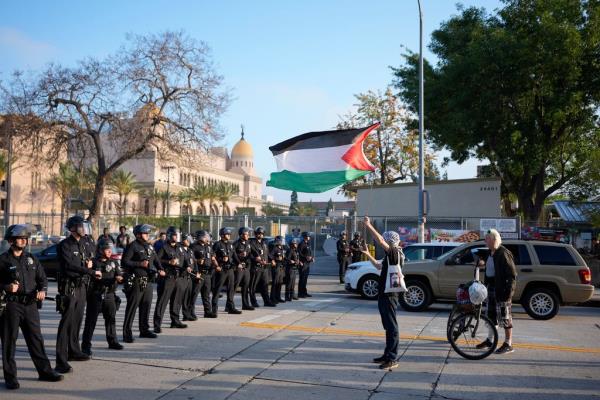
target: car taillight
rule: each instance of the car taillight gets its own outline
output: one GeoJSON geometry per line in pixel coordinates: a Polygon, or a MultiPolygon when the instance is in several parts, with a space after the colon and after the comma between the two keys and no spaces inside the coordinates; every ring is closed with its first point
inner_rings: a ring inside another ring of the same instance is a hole
{"type": "Polygon", "coordinates": [[[591,273],[589,269],[587,268],[583,269],[580,269],[578,272],[580,280],[582,284],[591,284],[591,273]]]}

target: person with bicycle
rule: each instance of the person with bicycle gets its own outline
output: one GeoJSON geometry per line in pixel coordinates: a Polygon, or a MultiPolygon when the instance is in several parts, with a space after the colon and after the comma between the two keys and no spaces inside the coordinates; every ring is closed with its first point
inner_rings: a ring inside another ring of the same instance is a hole
{"type": "MultiPolygon", "coordinates": [[[[515,290],[517,273],[512,253],[501,244],[502,240],[498,231],[494,229],[490,229],[485,236],[485,242],[490,252],[487,257],[482,257],[482,261],[485,266],[485,281],[488,291],[488,297],[487,314],[490,320],[505,329],[505,340],[501,347],[496,351],[496,354],[508,354],[514,351],[512,344],[512,297],[515,290]]],[[[484,348],[493,346],[489,338],[477,346],[477,348],[484,348]]]]}
{"type": "Polygon", "coordinates": [[[383,326],[386,332],[386,347],[383,355],[372,360],[373,362],[381,364],[379,369],[385,369],[390,370],[399,366],[397,361],[399,341],[399,329],[396,315],[399,299],[399,293],[385,293],[386,280],[389,265],[401,262],[400,258],[404,259],[400,243],[400,237],[398,233],[393,231],[385,231],[382,236],[371,224],[369,217],[365,216],[364,221],[366,227],[371,233],[377,243],[382,247],[385,252],[385,256],[381,262],[377,260],[364,248],[363,252],[377,269],[381,271],[379,282],[378,307],[381,317],[383,326]]]}

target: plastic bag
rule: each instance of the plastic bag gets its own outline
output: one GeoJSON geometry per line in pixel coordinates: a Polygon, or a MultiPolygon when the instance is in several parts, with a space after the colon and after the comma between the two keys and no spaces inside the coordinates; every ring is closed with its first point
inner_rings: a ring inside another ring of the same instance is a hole
{"type": "Polygon", "coordinates": [[[482,303],[486,300],[488,294],[487,289],[481,282],[475,281],[470,285],[469,290],[469,295],[470,299],[473,304],[478,305],[482,303]]]}

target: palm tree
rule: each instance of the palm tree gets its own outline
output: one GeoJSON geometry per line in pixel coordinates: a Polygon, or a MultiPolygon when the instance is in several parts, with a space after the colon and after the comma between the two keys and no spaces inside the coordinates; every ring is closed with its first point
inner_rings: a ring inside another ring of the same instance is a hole
{"type": "Polygon", "coordinates": [[[221,202],[222,208],[222,214],[225,214],[225,209],[227,201],[228,202],[235,192],[234,186],[229,183],[222,182],[218,184],[217,191],[217,199],[221,202]]]}
{"type": "Polygon", "coordinates": [[[0,153],[0,181],[3,181],[6,177],[8,170],[8,158],[7,154],[3,151],[1,152],[0,153]]]}
{"type": "Polygon", "coordinates": [[[117,169],[110,177],[107,187],[109,191],[118,195],[119,199],[117,202],[114,202],[119,214],[119,218],[121,218],[123,214],[127,212],[127,206],[128,196],[134,191],[138,189],[138,185],[135,179],[135,175],[130,172],[127,172],[121,169],[117,169]]]}
{"type": "Polygon", "coordinates": [[[210,210],[209,214],[212,214],[213,208],[215,201],[216,200],[217,200],[219,196],[218,189],[217,185],[213,184],[209,184],[206,189],[206,199],[209,200],[209,204],[210,210]]]}
{"type": "Polygon", "coordinates": [[[201,203],[205,200],[207,199],[207,195],[208,189],[207,185],[201,180],[199,180],[190,191],[191,193],[192,200],[201,203]]]}
{"type": "Polygon", "coordinates": [[[68,211],[68,202],[72,191],[78,184],[78,179],[76,170],[71,162],[67,162],[63,163],[59,163],[59,168],[58,173],[51,174],[48,184],[49,188],[61,199],[61,226],[63,226],[65,215],[68,211]]]}
{"type": "Polygon", "coordinates": [[[180,215],[183,214],[182,211],[183,206],[185,206],[186,212],[185,214],[191,214],[192,203],[193,199],[192,191],[189,189],[184,189],[176,194],[176,199],[180,204],[180,215]]]}

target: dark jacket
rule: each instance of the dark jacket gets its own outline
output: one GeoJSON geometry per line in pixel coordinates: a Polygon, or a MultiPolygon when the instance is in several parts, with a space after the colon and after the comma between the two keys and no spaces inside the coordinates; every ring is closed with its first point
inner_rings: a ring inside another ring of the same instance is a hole
{"type": "Polygon", "coordinates": [[[214,268],[212,261],[213,255],[214,257],[212,248],[209,244],[205,244],[200,242],[196,242],[191,245],[191,249],[193,250],[197,266],[197,270],[204,274],[211,273],[213,272],[214,268]]]}
{"type": "Polygon", "coordinates": [[[148,243],[144,243],[139,240],[135,240],[129,244],[126,248],[122,258],[122,265],[126,272],[142,277],[149,275],[154,275],[158,270],[161,267],[155,251],[152,245],[148,243]],[[149,265],[146,267],[142,267],[143,261],[148,261],[149,265]]]}
{"type": "Polygon", "coordinates": [[[494,281],[495,285],[495,294],[496,300],[502,302],[507,301],[512,298],[515,290],[517,274],[513,256],[511,252],[503,246],[500,246],[494,253],[493,257],[495,273],[495,277],[494,281]]]}
{"type": "Polygon", "coordinates": [[[337,248],[337,256],[338,260],[350,257],[351,255],[350,243],[345,239],[339,239],[336,246],[337,248]]]}
{"type": "Polygon", "coordinates": [[[92,260],[95,255],[95,247],[92,240],[86,237],[81,237],[79,241],[72,236],[70,236],[58,243],[57,250],[57,254],[60,267],[60,273],[63,278],[80,278],[86,275],[95,276],[95,271],[91,268],[87,268],[85,264],[86,260],[92,260]]]}
{"type": "Polygon", "coordinates": [[[259,241],[255,238],[250,239],[251,255],[252,265],[256,267],[256,266],[261,265],[266,265],[268,260],[269,252],[267,241],[263,239],[263,240],[259,241]],[[260,262],[256,260],[260,256],[260,262]]]}
{"type": "Polygon", "coordinates": [[[30,295],[34,294],[38,291],[47,291],[47,279],[43,268],[37,259],[33,254],[24,251],[20,257],[15,256],[10,248],[8,251],[0,255],[0,292],[7,291],[9,286],[18,278],[19,286],[17,294],[24,295],[30,295]]]}

